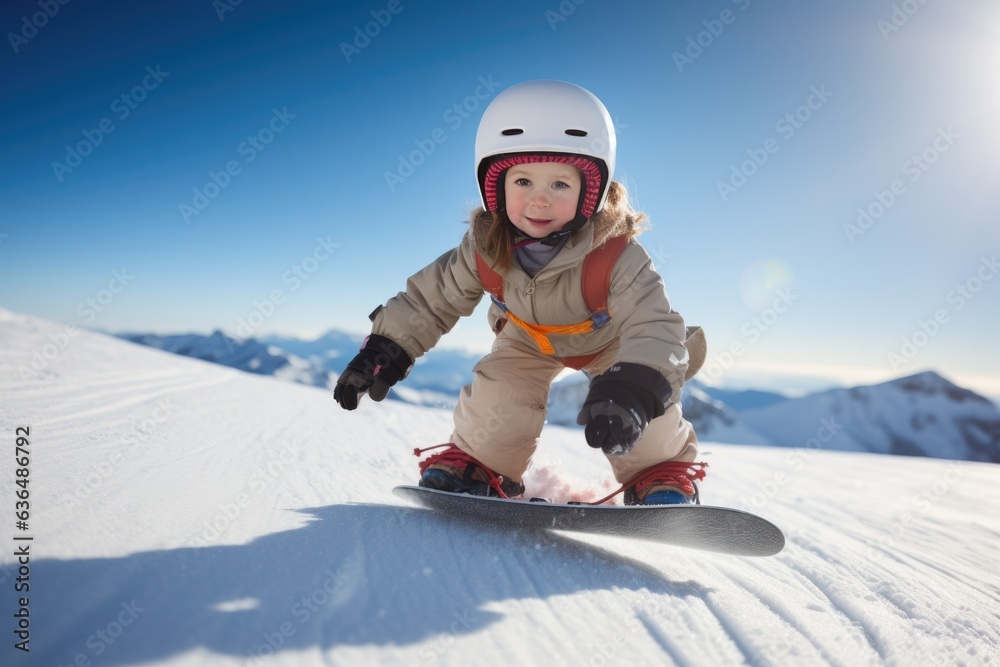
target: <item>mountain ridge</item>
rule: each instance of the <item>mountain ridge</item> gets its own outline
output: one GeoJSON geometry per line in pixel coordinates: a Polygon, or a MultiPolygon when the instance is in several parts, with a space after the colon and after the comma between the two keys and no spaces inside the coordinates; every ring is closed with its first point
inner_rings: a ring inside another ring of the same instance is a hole
{"type": "MultiPolygon", "coordinates": [[[[681,401],[684,412],[702,439],[745,445],[800,446],[814,438],[826,418],[839,426],[823,444],[832,449],[991,462],[1000,462],[1000,412],[990,400],[950,381],[930,369],[873,385],[830,389],[792,398],[780,394],[750,389],[738,391],[706,386],[696,378],[686,383],[681,401]]],[[[279,336],[238,340],[217,331],[206,337],[195,334],[168,336],[149,334],[122,334],[130,341],[264,375],[330,389],[364,338],[332,329],[311,341],[279,336]]],[[[461,388],[470,382],[478,354],[436,347],[418,360],[408,377],[390,391],[390,398],[413,404],[447,409],[453,407],[461,388]]],[[[554,383],[549,395],[547,422],[576,428],[576,415],[587,393],[587,378],[576,372],[554,383]]]]}

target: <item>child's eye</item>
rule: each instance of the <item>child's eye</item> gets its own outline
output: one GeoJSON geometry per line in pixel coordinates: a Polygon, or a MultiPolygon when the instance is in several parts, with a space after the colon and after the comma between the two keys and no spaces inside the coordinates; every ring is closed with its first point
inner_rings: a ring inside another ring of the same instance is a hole
{"type": "Polygon", "coordinates": [[[531,184],[530,180],[522,177],[523,178],[518,178],[515,182],[515,184],[522,186],[527,186],[531,184]]]}
{"type": "Polygon", "coordinates": [[[570,185],[566,183],[561,181],[557,181],[552,185],[557,189],[561,189],[568,188],[572,187],[570,185]]]}

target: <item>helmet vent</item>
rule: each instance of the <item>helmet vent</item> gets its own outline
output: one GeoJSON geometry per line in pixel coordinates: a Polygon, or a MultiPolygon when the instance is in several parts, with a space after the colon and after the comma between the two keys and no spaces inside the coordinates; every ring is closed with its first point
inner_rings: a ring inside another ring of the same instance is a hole
{"type": "Polygon", "coordinates": [[[584,137],[588,134],[586,131],[577,129],[566,129],[564,133],[571,136],[584,137]]]}
{"type": "Polygon", "coordinates": [[[511,136],[523,134],[524,130],[519,128],[513,128],[509,129],[502,130],[501,134],[505,136],[511,136]]]}

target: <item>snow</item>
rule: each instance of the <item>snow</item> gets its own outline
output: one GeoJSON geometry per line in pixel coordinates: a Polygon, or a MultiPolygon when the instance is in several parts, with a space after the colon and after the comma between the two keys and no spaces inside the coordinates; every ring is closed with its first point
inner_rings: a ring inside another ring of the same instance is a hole
{"type": "MultiPolygon", "coordinates": [[[[609,537],[518,533],[479,529],[404,504],[390,493],[392,486],[416,480],[414,447],[443,443],[452,429],[450,412],[391,400],[342,412],[325,390],[242,372],[0,309],[0,431],[10,446],[17,426],[31,426],[31,654],[4,647],[3,664],[184,665],[607,665],[823,665],[1000,664],[1000,583],[996,557],[1000,543],[1000,468],[991,464],[795,448],[701,444],[710,473],[701,490],[706,503],[750,509],[783,527],[789,542],[782,554],[767,559],[738,558],[609,537]]],[[[548,426],[527,483],[529,492],[598,493],[612,485],[606,461],[583,443],[579,430],[548,426]]],[[[3,631],[10,641],[14,626],[13,457],[10,451],[2,471],[8,515],[0,524],[3,631]]]]}

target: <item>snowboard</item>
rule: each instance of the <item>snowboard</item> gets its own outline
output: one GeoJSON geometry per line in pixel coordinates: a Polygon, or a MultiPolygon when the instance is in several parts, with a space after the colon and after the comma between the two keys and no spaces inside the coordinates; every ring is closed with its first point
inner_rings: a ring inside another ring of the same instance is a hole
{"type": "Polygon", "coordinates": [[[396,486],[393,493],[419,506],[465,520],[502,529],[535,531],[550,530],[624,537],[739,556],[768,556],[776,554],[784,548],[785,538],[780,529],[765,519],[747,512],[730,508],[699,505],[622,506],[565,504],[478,496],[448,492],[415,486],[396,486]]]}

